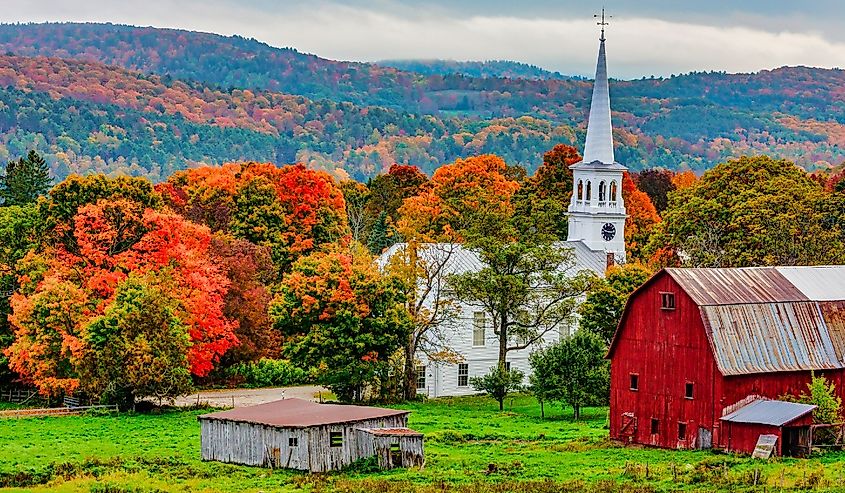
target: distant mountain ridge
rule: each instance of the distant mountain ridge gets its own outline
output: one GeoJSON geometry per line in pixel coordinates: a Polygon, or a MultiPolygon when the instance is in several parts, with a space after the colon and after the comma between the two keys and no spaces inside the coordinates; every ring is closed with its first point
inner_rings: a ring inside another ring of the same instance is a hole
{"type": "MultiPolygon", "coordinates": [[[[249,39],[177,30],[98,24],[0,24],[0,53],[15,54],[0,57],[0,160],[24,154],[30,147],[45,152],[57,175],[94,170],[147,175],[159,180],[170,170],[201,163],[241,159],[299,161],[364,181],[394,162],[417,165],[428,173],[455,158],[490,151],[531,170],[540,164],[542,153],[560,141],[581,146],[592,85],[588,80],[475,77],[461,74],[427,75],[372,64],[334,61],[249,39]]],[[[634,170],[650,167],[703,170],[736,155],[764,153],[793,160],[808,169],[825,168],[845,162],[845,71],[790,67],[750,74],[692,73],[674,77],[611,82],[617,160],[634,170]]]]}
{"type": "Polygon", "coordinates": [[[502,78],[538,80],[557,80],[582,79],[578,77],[568,76],[541,68],[537,66],[510,60],[464,61],[436,59],[398,59],[396,60],[384,60],[374,63],[380,66],[393,68],[407,72],[412,72],[424,75],[447,75],[456,74],[470,77],[483,78],[502,78]]]}

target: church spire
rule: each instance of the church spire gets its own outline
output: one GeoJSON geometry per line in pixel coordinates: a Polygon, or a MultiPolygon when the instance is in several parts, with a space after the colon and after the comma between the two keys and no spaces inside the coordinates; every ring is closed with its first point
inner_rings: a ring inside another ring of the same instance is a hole
{"type": "Polygon", "coordinates": [[[604,9],[602,9],[601,20],[598,24],[601,28],[601,33],[599,51],[594,85],[589,116],[583,162],[587,164],[597,161],[604,164],[614,164],[614,158],[609,91],[606,63],[604,27],[609,24],[605,21],[604,9]]]}

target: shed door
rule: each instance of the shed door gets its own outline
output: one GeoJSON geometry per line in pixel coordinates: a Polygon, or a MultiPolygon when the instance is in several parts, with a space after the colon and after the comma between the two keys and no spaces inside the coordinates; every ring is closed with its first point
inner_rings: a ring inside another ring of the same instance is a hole
{"type": "Polygon", "coordinates": [[[699,427],[698,432],[698,441],[697,441],[699,449],[712,449],[712,432],[706,428],[702,427],[699,427]]]}

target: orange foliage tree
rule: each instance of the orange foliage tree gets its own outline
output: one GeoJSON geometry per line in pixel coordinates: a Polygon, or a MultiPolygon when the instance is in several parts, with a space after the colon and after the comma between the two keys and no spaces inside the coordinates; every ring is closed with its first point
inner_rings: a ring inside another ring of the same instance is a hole
{"type": "MultiPolygon", "coordinates": [[[[80,373],[100,356],[92,338],[93,326],[107,313],[114,314],[116,296],[131,276],[136,284],[140,278],[153,279],[157,286],[153,291],[167,294],[166,300],[148,291],[140,297],[150,296],[161,300],[161,313],[184,329],[180,336],[186,339],[185,370],[196,376],[206,375],[224,353],[238,343],[235,333],[236,324],[226,317],[223,309],[229,283],[209,256],[210,233],[208,228],[191,223],[176,215],[157,211],[130,199],[104,199],[79,207],[69,224],[73,250],[60,242],[41,253],[30,252],[20,264],[20,291],[13,296],[10,320],[15,331],[15,341],[6,351],[11,366],[24,380],[37,386],[42,394],[72,393],[80,388],[89,395],[100,396],[110,392],[108,379],[80,378],[80,373]]],[[[139,365],[153,357],[161,350],[150,344],[147,356],[134,359],[139,365]]],[[[141,395],[128,388],[132,400],[141,395]]],[[[119,338],[122,333],[118,330],[110,334],[119,338]]]]}
{"type": "Polygon", "coordinates": [[[647,194],[639,190],[633,181],[629,173],[625,172],[623,176],[622,187],[623,198],[628,216],[626,220],[625,231],[625,238],[627,253],[631,260],[643,260],[643,249],[648,242],[650,236],[654,229],[655,225],[659,223],[661,219],[647,194]]]}
{"type": "Polygon", "coordinates": [[[282,273],[300,256],[308,253],[322,245],[335,242],[349,234],[345,203],[341,189],[327,173],[309,169],[301,164],[279,167],[269,163],[248,162],[217,167],[201,167],[174,174],[168,182],[158,187],[168,205],[192,220],[206,224],[215,231],[226,231],[257,245],[270,247],[277,266],[282,273]]]}

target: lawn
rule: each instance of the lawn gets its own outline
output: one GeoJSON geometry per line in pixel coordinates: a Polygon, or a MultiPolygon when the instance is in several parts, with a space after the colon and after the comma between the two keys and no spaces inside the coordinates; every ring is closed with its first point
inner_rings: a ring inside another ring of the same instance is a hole
{"type": "Polygon", "coordinates": [[[291,491],[396,492],[495,492],[514,491],[539,492],[576,491],[639,492],[681,490],[686,491],[753,491],[765,484],[769,490],[820,488],[830,491],[844,491],[842,476],[845,472],[845,454],[837,453],[806,460],[775,460],[767,462],[697,451],[671,451],[616,446],[606,440],[606,409],[588,409],[583,421],[575,423],[556,408],[551,418],[540,419],[539,407],[530,396],[518,396],[500,413],[492,400],[480,397],[433,400],[401,406],[412,411],[410,425],[426,434],[426,467],[422,470],[374,471],[365,466],[323,476],[205,462],[199,460],[199,426],[195,417],[203,411],[170,411],[158,414],[132,414],[4,420],[0,421],[0,484],[7,486],[1,491],[38,491],[115,493],[170,492],[282,492],[291,491]]]}

